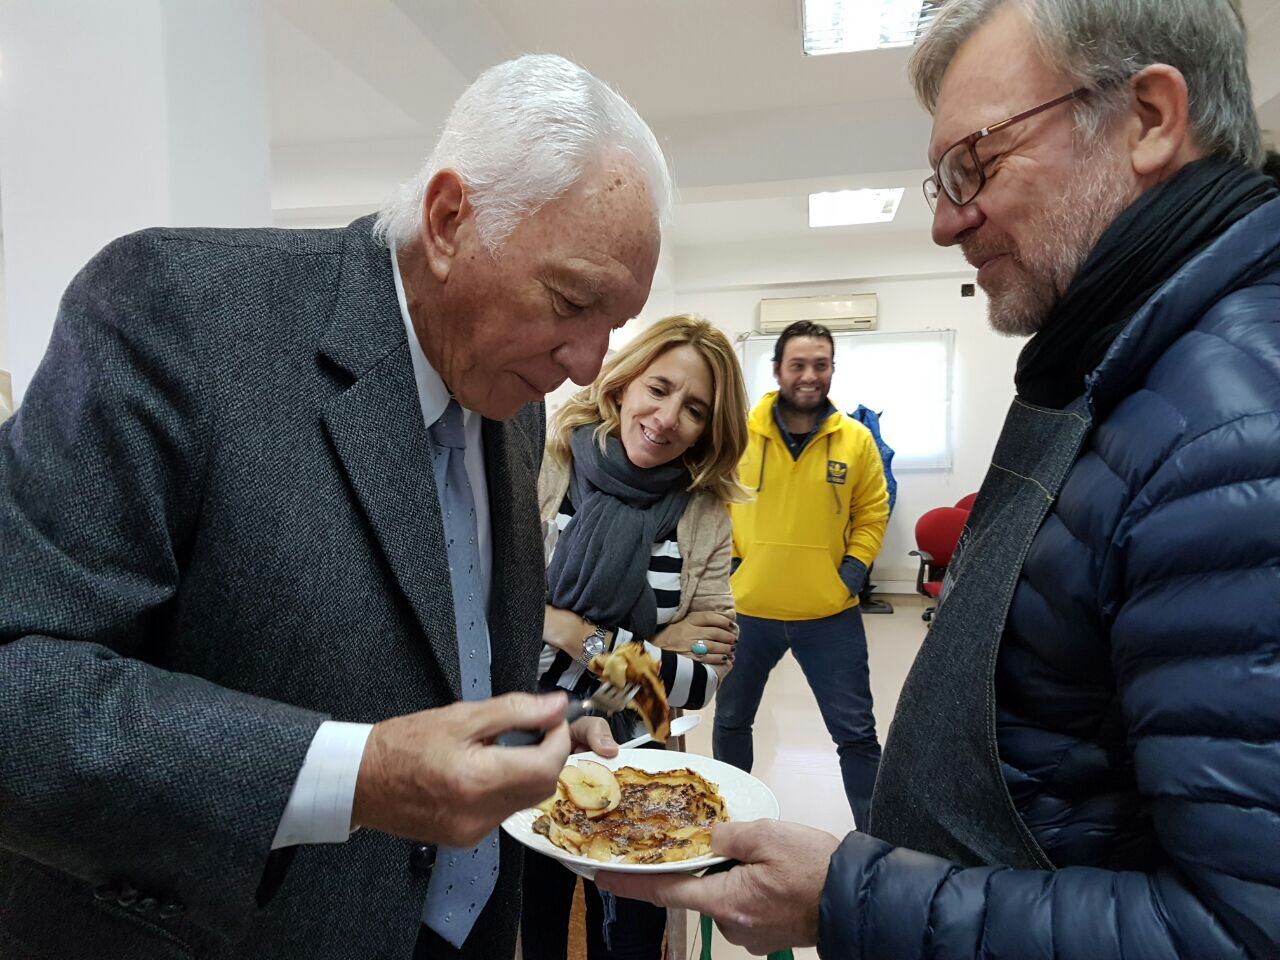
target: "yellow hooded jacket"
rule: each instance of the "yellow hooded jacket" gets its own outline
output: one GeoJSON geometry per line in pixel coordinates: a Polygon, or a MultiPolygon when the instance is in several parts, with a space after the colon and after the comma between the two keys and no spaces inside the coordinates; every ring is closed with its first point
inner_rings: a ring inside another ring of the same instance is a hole
{"type": "Polygon", "coordinates": [[[748,616],[787,621],[817,619],[834,615],[858,604],[836,572],[847,554],[869,568],[880,548],[888,519],[888,499],[883,465],[872,434],[862,425],[836,410],[819,427],[798,458],[794,460],[772,414],[777,392],[770,392],[756,405],[749,417],[750,442],[739,466],[739,478],[756,495],[752,501],[730,505],[733,528],[733,554],[742,561],[731,581],[737,611],[748,616]]]}

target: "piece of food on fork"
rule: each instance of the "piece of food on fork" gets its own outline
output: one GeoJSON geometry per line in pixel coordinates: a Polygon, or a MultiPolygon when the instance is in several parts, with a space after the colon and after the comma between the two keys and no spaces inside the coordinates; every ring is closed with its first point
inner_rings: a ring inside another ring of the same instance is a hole
{"type": "Polygon", "coordinates": [[[670,732],[669,706],[657,665],[648,654],[642,644],[632,643],[596,657],[590,662],[590,669],[608,685],[618,688],[638,687],[637,691],[626,706],[640,716],[655,741],[665,742],[670,732]]]}
{"type": "MultiPolygon", "coordinates": [[[[572,723],[591,712],[612,715],[628,708],[639,714],[654,740],[664,743],[670,732],[669,709],[665,691],[656,665],[640,644],[627,644],[618,650],[598,656],[591,661],[590,668],[603,681],[598,689],[585,699],[571,704],[565,714],[565,722],[572,723]]],[[[511,730],[498,736],[495,741],[500,746],[517,746],[532,745],[542,742],[545,732],[538,730],[511,730]]]]}

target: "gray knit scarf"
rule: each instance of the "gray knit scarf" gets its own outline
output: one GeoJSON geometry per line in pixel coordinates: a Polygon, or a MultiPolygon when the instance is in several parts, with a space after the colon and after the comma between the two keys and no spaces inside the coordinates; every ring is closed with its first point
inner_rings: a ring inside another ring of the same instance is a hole
{"type": "Polygon", "coordinates": [[[594,438],[598,423],[575,427],[570,439],[572,465],[569,494],[576,512],[558,540],[547,573],[549,604],[571,611],[594,623],[630,630],[642,639],[652,638],[657,626],[656,600],[646,577],[653,542],[672,535],[689,501],[689,474],[681,462],[650,468],[637,468],[630,462],[618,437],[608,436],[604,453],[594,438]]]}

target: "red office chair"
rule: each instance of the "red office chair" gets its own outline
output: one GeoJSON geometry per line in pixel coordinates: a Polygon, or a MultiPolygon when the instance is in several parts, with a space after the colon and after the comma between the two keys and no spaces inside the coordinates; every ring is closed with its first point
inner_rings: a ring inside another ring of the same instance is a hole
{"type": "MultiPolygon", "coordinates": [[[[956,507],[941,507],[930,510],[920,517],[914,530],[918,549],[909,554],[920,559],[917,581],[917,591],[927,598],[937,599],[940,595],[946,568],[950,561],[969,514],[969,510],[956,507]]],[[[931,620],[936,607],[930,607],[924,611],[921,618],[927,622],[931,620]]]]}
{"type": "Polygon", "coordinates": [[[955,507],[961,509],[968,511],[972,510],[974,504],[978,495],[976,491],[962,498],[956,502],[955,507]]]}

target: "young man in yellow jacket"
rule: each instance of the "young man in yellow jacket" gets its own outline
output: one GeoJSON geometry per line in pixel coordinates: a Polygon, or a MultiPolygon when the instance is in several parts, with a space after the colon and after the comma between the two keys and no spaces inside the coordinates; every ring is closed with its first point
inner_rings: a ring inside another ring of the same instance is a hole
{"type": "Polygon", "coordinates": [[[872,708],[865,634],[857,597],[882,541],[888,517],[888,499],[882,462],[872,435],[864,426],[839,412],[828,399],[834,364],[834,342],[828,328],[801,320],[782,331],[774,351],[774,374],[780,389],[763,397],[749,417],[750,443],[740,465],[739,479],[756,494],[751,502],[731,505],[736,569],[731,580],[740,628],[733,669],[721,686],[715,718],[714,755],[748,772],[753,764],[752,727],[770,671],[790,648],[804,672],[838,751],[845,790],[858,827],[865,827],[880,755],[872,708]]]}

